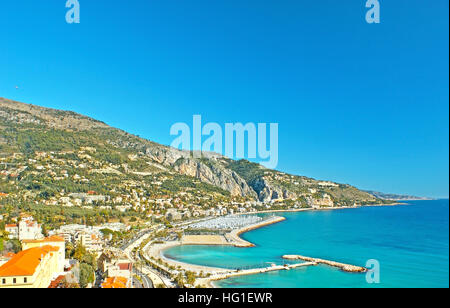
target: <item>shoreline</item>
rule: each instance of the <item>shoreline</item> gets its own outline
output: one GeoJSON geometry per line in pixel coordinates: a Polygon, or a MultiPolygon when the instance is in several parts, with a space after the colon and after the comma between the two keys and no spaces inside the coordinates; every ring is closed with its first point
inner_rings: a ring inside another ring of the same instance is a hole
{"type": "MultiPolygon", "coordinates": [[[[191,271],[197,273],[203,272],[204,274],[217,275],[216,277],[198,278],[196,285],[211,288],[219,288],[213,282],[229,278],[227,274],[234,270],[229,269],[192,264],[183,262],[166,257],[163,252],[168,249],[178,246],[194,245],[215,246],[231,246],[245,248],[255,247],[255,245],[241,238],[240,236],[245,233],[286,220],[285,217],[277,216],[273,218],[259,223],[234,230],[224,236],[230,241],[223,243],[213,242],[195,243],[195,241],[188,242],[178,241],[169,242],[162,244],[151,245],[144,253],[155,258],[160,258],[168,264],[176,267],[180,267],[187,271],[191,271]]],[[[251,215],[269,213],[290,213],[295,212],[318,211],[353,209],[368,207],[381,207],[388,206],[407,205],[407,203],[394,203],[392,204],[384,204],[368,205],[354,206],[334,207],[312,208],[306,208],[286,210],[272,210],[262,211],[240,214],[238,215],[251,215]]]]}
{"type": "Polygon", "coordinates": [[[168,264],[176,267],[180,266],[186,270],[196,272],[212,273],[227,272],[231,270],[229,269],[192,264],[183,262],[169,258],[164,255],[165,250],[178,246],[196,245],[213,246],[231,246],[243,248],[255,247],[255,245],[241,238],[240,235],[244,233],[270,225],[286,220],[286,217],[273,217],[273,218],[251,225],[238,229],[232,231],[224,236],[225,241],[221,240],[202,241],[198,240],[199,241],[192,240],[192,235],[189,240],[173,241],[160,244],[149,245],[145,252],[148,256],[156,259],[160,258],[168,264]]]}
{"type": "Polygon", "coordinates": [[[313,211],[339,210],[344,209],[355,209],[367,207],[380,207],[389,206],[408,205],[408,203],[398,202],[394,202],[396,203],[375,204],[363,205],[352,206],[332,207],[310,208],[306,208],[279,210],[268,210],[260,211],[245,213],[239,213],[235,215],[251,215],[269,213],[290,213],[294,212],[313,211]]]}
{"type": "Polygon", "coordinates": [[[199,265],[187,263],[169,258],[164,255],[162,251],[178,246],[184,246],[178,241],[173,241],[171,242],[167,242],[163,244],[157,244],[151,245],[147,248],[145,252],[144,252],[147,257],[152,257],[157,260],[157,259],[161,259],[164,263],[165,262],[170,266],[174,266],[175,268],[180,267],[187,271],[191,271],[197,273],[202,272],[206,274],[210,273],[211,274],[219,273],[230,270],[222,268],[216,267],[212,267],[203,265],[199,265]]]}
{"type": "Polygon", "coordinates": [[[148,257],[156,259],[160,259],[167,264],[176,268],[180,267],[187,271],[191,271],[199,274],[202,272],[205,274],[225,274],[233,270],[230,269],[187,263],[169,258],[164,255],[164,251],[171,248],[179,246],[195,245],[214,246],[222,246],[247,247],[254,247],[255,245],[240,238],[240,234],[247,232],[280,222],[285,220],[287,218],[281,217],[275,217],[264,221],[235,230],[223,236],[223,240],[200,241],[191,240],[187,241],[174,241],[158,244],[149,245],[145,249],[144,254],[148,257]]]}

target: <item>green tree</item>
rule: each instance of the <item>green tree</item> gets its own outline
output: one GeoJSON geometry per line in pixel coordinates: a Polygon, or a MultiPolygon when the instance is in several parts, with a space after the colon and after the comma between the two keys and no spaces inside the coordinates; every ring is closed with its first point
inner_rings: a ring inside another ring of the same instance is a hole
{"type": "Polygon", "coordinates": [[[12,246],[14,253],[17,253],[21,251],[22,249],[21,244],[19,240],[11,240],[10,243],[12,243],[12,246]]]}
{"type": "Polygon", "coordinates": [[[75,248],[73,254],[73,258],[77,260],[81,263],[83,262],[83,259],[87,253],[87,252],[84,246],[79,243],[75,248]]]}
{"type": "Polygon", "coordinates": [[[183,274],[181,272],[176,276],[175,281],[179,287],[183,288],[185,283],[183,274]]]}
{"type": "Polygon", "coordinates": [[[66,244],[65,251],[66,258],[72,258],[74,253],[74,245],[70,242],[66,244]]]}
{"type": "Polygon", "coordinates": [[[89,283],[93,283],[95,278],[94,273],[94,269],[90,265],[85,263],[81,263],[80,266],[80,276],[79,283],[81,288],[86,288],[89,283]]]}
{"type": "Polygon", "coordinates": [[[48,237],[49,233],[48,235],[48,231],[45,225],[42,225],[42,235],[43,233],[44,237],[48,237]]]}
{"type": "Polygon", "coordinates": [[[87,253],[83,256],[82,261],[82,262],[89,265],[94,268],[96,267],[96,258],[94,254],[90,253],[87,253]]]}
{"type": "Polygon", "coordinates": [[[186,283],[192,285],[194,285],[196,278],[194,273],[190,271],[187,271],[186,274],[186,283]]]}

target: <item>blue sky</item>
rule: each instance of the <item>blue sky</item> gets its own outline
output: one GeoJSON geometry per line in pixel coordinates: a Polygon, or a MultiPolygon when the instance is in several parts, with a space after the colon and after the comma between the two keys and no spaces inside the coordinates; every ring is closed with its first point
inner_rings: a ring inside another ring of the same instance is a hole
{"type": "Polygon", "coordinates": [[[449,183],[449,81],[448,0],[381,0],[381,24],[365,23],[365,0],[340,1],[260,0],[130,0],[126,1],[80,0],[81,24],[65,23],[65,0],[23,0],[0,2],[0,96],[44,106],[75,111],[104,121],[111,125],[163,144],[170,144],[173,139],[169,134],[170,126],[177,121],[191,123],[193,114],[202,114],[204,122],[216,122],[222,125],[227,122],[279,122],[279,170],[311,177],[349,183],[363,189],[447,198],[449,183]]]}

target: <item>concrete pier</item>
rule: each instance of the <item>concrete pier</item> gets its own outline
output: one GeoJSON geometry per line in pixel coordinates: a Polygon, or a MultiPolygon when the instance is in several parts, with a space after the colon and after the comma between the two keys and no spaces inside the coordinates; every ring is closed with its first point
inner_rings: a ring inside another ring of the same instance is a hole
{"type": "Polygon", "coordinates": [[[305,262],[303,263],[292,264],[280,265],[276,265],[268,267],[262,268],[257,268],[245,270],[241,270],[233,272],[227,273],[226,275],[230,277],[235,276],[252,275],[250,274],[264,273],[274,271],[287,270],[302,267],[318,265],[314,262],[305,262]]]}
{"type": "Polygon", "coordinates": [[[231,270],[226,272],[218,273],[214,274],[207,278],[198,278],[196,285],[200,286],[209,287],[215,287],[211,283],[212,281],[216,281],[239,276],[251,275],[270,272],[276,271],[287,270],[303,267],[318,265],[314,262],[301,262],[303,263],[280,265],[274,265],[267,267],[261,268],[257,268],[242,270],[231,270]]]}

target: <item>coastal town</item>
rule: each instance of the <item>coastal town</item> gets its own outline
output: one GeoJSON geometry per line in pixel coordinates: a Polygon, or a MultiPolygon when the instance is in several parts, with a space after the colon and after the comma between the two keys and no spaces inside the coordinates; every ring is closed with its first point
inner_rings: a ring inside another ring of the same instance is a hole
{"type": "Polygon", "coordinates": [[[289,263],[281,265],[273,264],[264,268],[242,269],[227,269],[187,264],[166,258],[162,253],[165,249],[179,245],[225,245],[239,247],[250,247],[254,245],[240,238],[239,234],[258,228],[283,221],[284,217],[272,216],[264,218],[254,215],[244,215],[228,216],[199,221],[174,223],[170,230],[161,224],[149,225],[139,229],[120,223],[109,223],[98,226],[75,225],[65,225],[55,230],[51,230],[44,236],[41,225],[32,217],[22,212],[18,223],[5,225],[2,241],[2,254],[0,258],[0,288],[161,288],[190,287],[211,287],[213,281],[240,275],[247,275],[315,265],[324,263],[352,272],[361,272],[365,269],[299,256],[282,256],[287,260],[302,260],[306,262],[289,263]],[[119,241],[113,241],[114,234],[129,234],[119,241]],[[187,230],[204,230],[196,235],[186,235],[187,230]]]}
{"type": "MultiPolygon", "coordinates": [[[[263,226],[279,222],[285,218],[272,215],[264,218],[254,214],[259,212],[278,211],[283,200],[264,202],[236,198],[222,201],[211,196],[199,196],[198,192],[187,189],[170,195],[152,195],[151,191],[160,186],[170,174],[152,173],[149,181],[122,182],[110,191],[69,192],[62,189],[56,192],[47,192],[41,189],[38,194],[31,190],[21,195],[2,192],[0,198],[0,288],[14,287],[91,288],[159,288],[212,286],[208,283],[218,275],[227,276],[233,273],[228,269],[217,269],[185,264],[165,258],[161,252],[165,249],[178,245],[227,245],[250,248],[252,244],[241,239],[238,234],[263,226]],[[85,211],[83,216],[76,215],[79,210],[85,211]],[[21,206],[29,203],[36,205],[32,207],[21,206]]],[[[86,183],[90,180],[84,175],[100,172],[120,173],[123,167],[110,164],[101,164],[90,156],[96,151],[92,148],[82,148],[77,152],[39,152],[24,164],[21,154],[16,153],[9,157],[3,157],[0,162],[3,166],[1,173],[3,182],[18,184],[18,179],[31,178],[55,182],[69,180],[75,183],[86,183]]],[[[312,200],[308,206],[294,203],[283,210],[300,210],[333,208],[334,204],[328,195],[312,200]]]]}
{"type": "MultiPolygon", "coordinates": [[[[168,1],[0,0],[0,37],[3,42],[0,53],[0,293],[20,289],[148,289],[144,304],[201,307],[270,305],[287,308],[307,302],[300,295],[314,289],[450,288],[449,179],[449,0],[416,1],[274,1],[168,1]]],[[[336,296],[309,297],[320,304],[325,297],[336,304],[336,296]]]]}

